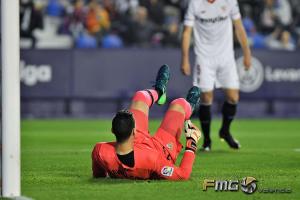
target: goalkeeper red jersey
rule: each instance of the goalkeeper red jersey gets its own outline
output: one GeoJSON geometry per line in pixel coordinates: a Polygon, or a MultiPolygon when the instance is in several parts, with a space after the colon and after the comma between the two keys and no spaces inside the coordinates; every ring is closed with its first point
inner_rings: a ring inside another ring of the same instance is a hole
{"type": "Polygon", "coordinates": [[[185,180],[189,178],[192,171],[192,168],[195,157],[194,153],[190,151],[185,151],[179,167],[175,166],[176,159],[178,154],[182,148],[182,145],[173,137],[162,129],[159,129],[154,137],[152,137],[148,134],[144,134],[140,132],[136,132],[136,137],[134,145],[134,167],[129,167],[121,162],[118,158],[115,149],[115,142],[103,143],[97,143],[92,153],[93,171],[93,176],[97,178],[98,177],[124,178],[131,179],[157,179],[180,180],[185,180]]]}

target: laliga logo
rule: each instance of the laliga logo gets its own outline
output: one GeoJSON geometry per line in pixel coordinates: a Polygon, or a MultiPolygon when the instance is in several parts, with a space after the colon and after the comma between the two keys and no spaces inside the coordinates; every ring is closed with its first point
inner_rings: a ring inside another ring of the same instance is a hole
{"type": "Polygon", "coordinates": [[[50,82],[52,79],[52,69],[50,65],[43,65],[37,66],[39,65],[35,65],[29,64],[31,65],[26,65],[25,61],[21,60],[20,65],[20,78],[23,83],[28,86],[33,86],[37,84],[39,82],[50,82]]]}
{"type": "Polygon", "coordinates": [[[243,56],[236,60],[238,71],[240,82],[240,89],[242,92],[246,92],[248,93],[256,91],[262,84],[264,80],[264,71],[262,63],[257,59],[253,57],[252,58],[252,65],[250,69],[246,71],[244,67],[243,60],[243,56]]]}

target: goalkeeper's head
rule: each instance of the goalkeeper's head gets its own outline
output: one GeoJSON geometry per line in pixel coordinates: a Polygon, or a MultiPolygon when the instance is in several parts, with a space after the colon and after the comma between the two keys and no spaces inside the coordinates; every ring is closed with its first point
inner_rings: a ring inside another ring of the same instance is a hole
{"type": "Polygon", "coordinates": [[[135,121],[131,112],[127,110],[121,110],[116,114],[112,121],[112,133],[115,135],[117,143],[122,143],[130,138],[130,136],[134,136],[135,126],[135,121]]]}

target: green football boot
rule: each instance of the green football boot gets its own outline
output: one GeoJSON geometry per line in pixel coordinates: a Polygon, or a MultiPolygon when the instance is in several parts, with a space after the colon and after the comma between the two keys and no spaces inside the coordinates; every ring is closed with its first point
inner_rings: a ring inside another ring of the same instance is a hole
{"type": "Polygon", "coordinates": [[[154,87],[155,89],[158,93],[158,99],[157,103],[158,105],[162,105],[166,103],[167,97],[166,92],[167,88],[167,84],[170,78],[170,70],[169,66],[165,64],[166,65],[161,66],[158,72],[156,77],[156,81],[154,87]]]}
{"type": "Polygon", "coordinates": [[[192,109],[192,114],[197,107],[198,107],[200,100],[200,95],[201,93],[199,88],[195,86],[193,86],[193,88],[192,86],[188,92],[186,99],[190,104],[192,109]]]}

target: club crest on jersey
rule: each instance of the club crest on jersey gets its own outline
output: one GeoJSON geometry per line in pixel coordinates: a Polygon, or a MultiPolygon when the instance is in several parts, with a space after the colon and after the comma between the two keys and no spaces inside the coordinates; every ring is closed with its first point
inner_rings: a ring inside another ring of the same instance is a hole
{"type": "Polygon", "coordinates": [[[169,143],[167,144],[166,145],[169,150],[171,150],[173,149],[173,143],[169,143]]]}
{"type": "Polygon", "coordinates": [[[223,6],[221,6],[221,10],[224,12],[226,12],[227,8],[225,5],[223,6]]]}
{"type": "Polygon", "coordinates": [[[172,176],[174,169],[173,167],[168,166],[164,166],[161,171],[161,174],[165,176],[172,176]]]}

